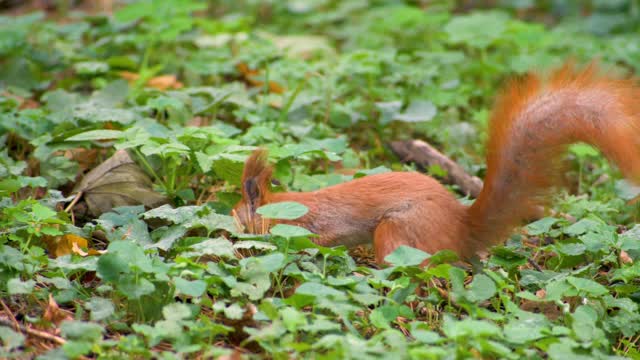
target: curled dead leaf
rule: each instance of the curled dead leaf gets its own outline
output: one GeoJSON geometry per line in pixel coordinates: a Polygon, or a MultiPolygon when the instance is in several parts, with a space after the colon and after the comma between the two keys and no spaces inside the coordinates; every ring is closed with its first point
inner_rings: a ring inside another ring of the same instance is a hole
{"type": "Polygon", "coordinates": [[[63,321],[69,320],[73,320],[73,317],[65,310],[61,309],[51,294],[49,294],[49,299],[42,318],[46,321],[50,323],[55,325],[56,327],[60,325],[63,321]]]}
{"type": "Polygon", "coordinates": [[[125,150],[118,150],[114,155],[92,170],[76,185],[73,192],[84,199],[91,214],[97,217],[115,207],[121,206],[142,205],[148,208],[154,208],[167,202],[166,198],[153,190],[151,180],[131,158],[125,150]]]}

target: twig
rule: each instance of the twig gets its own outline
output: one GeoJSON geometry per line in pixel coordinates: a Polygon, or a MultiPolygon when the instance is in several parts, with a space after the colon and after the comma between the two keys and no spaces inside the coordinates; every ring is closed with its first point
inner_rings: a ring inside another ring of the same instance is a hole
{"type": "Polygon", "coordinates": [[[534,267],[537,271],[542,272],[543,272],[543,270],[532,258],[528,257],[527,260],[530,265],[534,267]]]}
{"type": "Polygon", "coordinates": [[[11,319],[13,323],[14,328],[18,328],[19,327],[19,323],[15,317],[12,312],[5,303],[2,299],[0,299],[0,303],[5,311],[11,319]]]}
{"type": "Polygon", "coordinates": [[[47,332],[34,329],[18,323],[17,324],[13,323],[10,319],[0,317],[0,325],[3,325],[12,327],[16,330],[18,330],[28,334],[34,336],[47,340],[52,341],[60,345],[66,344],[66,340],[58,336],[51,334],[47,332]]]}
{"type": "Polygon", "coordinates": [[[421,169],[426,169],[433,165],[437,165],[446,171],[447,175],[442,180],[444,183],[457,185],[463,193],[473,197],[477,197],[482,189],[483,183],[481,179],[469,174],[458,164],[440,152],[435,148],[426,142],[419,140],[410,140],[408,141],[395,141],[390,144],[391,150],[404,162],[415,162],[421,169]]]}
{"type": "Polygon", "coordinates": [[[83,192],[81,191],[79,192],[78,192],[70,204],[66,207],[64,211],[67,212],[69,212],[73,207],[81,198],[83,194],[83,192]]]}

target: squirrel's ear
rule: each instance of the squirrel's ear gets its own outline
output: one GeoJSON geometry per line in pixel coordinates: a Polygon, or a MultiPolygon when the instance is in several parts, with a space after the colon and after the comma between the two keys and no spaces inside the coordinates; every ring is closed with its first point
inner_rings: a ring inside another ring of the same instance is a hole
{"type": "Polygon", "coordinates": [[[255,178],[250,178],[245,180],[243,186],[244,194],[246,202],[251,205],[251,210],[254,211],[260,206],[260,200],[261,196],[259,187],[255,178]]]}

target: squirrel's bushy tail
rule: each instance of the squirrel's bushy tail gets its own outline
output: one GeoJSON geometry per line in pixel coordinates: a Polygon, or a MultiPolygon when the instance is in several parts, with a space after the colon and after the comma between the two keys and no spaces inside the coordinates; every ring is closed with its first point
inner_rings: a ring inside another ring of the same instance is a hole
{"type": "Polygon", "coordinates": [[[577,142],[585,142],[598,148],[606,157],[620,168],[624,176],[636,182],[640,181],[640,89],[634,80],[619,80],[602,75],[594,63],[578,71],[570,62],[546,77],[531,74],[506,86],[494,107],[490,123],[487,153],[487,172],[482,192],[469,210],[470,235],[478,250],[502,239],[516,226],[534,214],[538,206],[547,204],[550,189],[562,185],[562,158],[570,144],[577,142]]]}

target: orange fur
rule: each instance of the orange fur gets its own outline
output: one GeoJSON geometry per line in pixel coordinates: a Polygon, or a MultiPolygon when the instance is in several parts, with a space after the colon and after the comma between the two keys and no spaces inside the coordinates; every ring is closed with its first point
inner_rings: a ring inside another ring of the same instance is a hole
{"type": "Polygon", "coordinates": [[[548,205],[550,190],[561,185],[561,160],[569,144],[577,142],[586,142],[599,148],[605,156],[618,165],[625,176],[636,182],[640,179],[640,90],[632,80],[618,80],[599,75],[597,67],[593,64],[578,72],[570,63],[553,72],[547,79],[531,74],[506,86],[496,102],[490,122],[485,184],[477,200],[469,207],[461,205],[451,193],[431,177],[411,172],[393,172],[369,176],[316,191],[303,193],[292,192],[270,193],[269,186],[271,171],[263,151],[256,152],[247,161],[243,177],[243,198],[236,208],[236,212],[248,214],[240,220],[250,229],[255,227],[251,222],[262,221],[255,214],[255,208],[263,204],[294,200],[307,206],[310,211],[300,219],[286,222],[302,226],[319,235],[317,242],[325,246],[362,244],[373,241],[378,262],[400,245],[407,245],[432,253],[444,249],[454,250],[465,259],[478,251],[500,241],[525,220],[535,214],[540,205],[548,205]]]}

